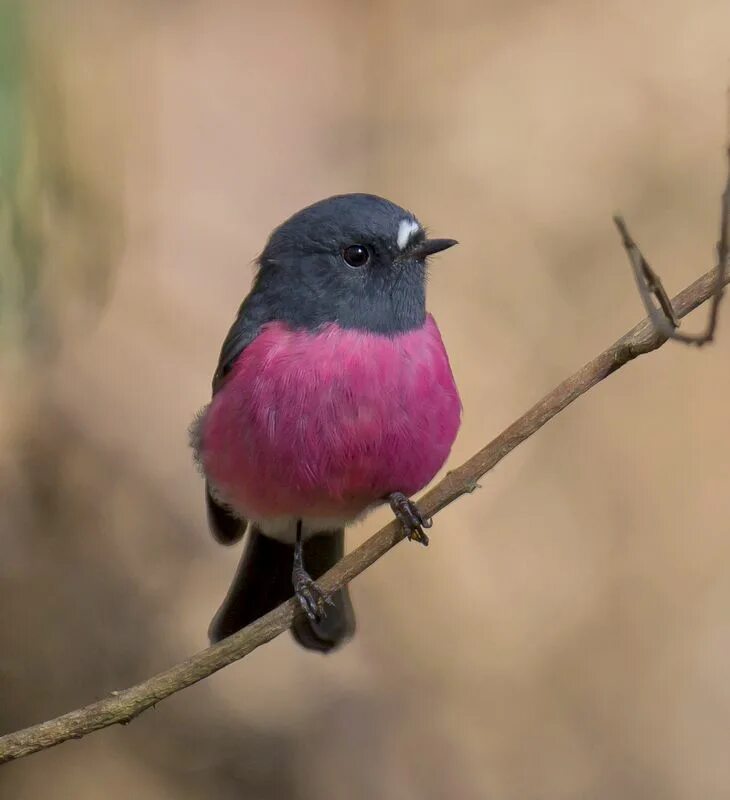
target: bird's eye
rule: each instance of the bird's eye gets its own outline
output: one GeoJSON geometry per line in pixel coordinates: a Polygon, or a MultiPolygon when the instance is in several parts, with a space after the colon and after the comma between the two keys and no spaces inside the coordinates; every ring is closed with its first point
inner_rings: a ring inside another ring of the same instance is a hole
{"type": "Polygon", "coordinates": [[[342,254],[345,261],[349,266],[356,267],[361,267],[368,263],[370,259],[370,251],[368,247],[360,244],[354,244],[343,249],[342,254]]]}

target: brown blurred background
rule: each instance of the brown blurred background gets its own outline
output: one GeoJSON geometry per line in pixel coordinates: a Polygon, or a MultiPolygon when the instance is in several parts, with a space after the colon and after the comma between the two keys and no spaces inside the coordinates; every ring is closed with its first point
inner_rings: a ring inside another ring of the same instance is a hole
{"type": "MultiPolygon", "coordinates": [[[[449,464],[460,463],[565,376],[633,325],[643,312],[609,215],[620,208],[672,293],[712,266],[723,177],[724,93],[729,72],[730,4],[725,0],[355,2],[71,0],[0,2],[0,731],[29,725],[136,682],[205,646],[208,621],[225,592],[239,553],[216,546],[206,532],[201,483],[187,450],[186,427],[207,393],[219,346],[252,274],[250,265],[272,227],[306,203],[342,191],[373,191],[411,208],[438,235],[457,237],[463,244],[433,266],[428,301],[441,326],[464,401],[464,424],[449,464]]],[[[14,799],[450,798],[726,798],[730,792],[730,493],[727,489],[730,305],[725,306],[717,345],[698,352],[672,344],[620,371],[532,438],[484,481],[482,490],[439,514],[430,550],[401,545],[352,584],[360,626],[355,641],[329,659],[298,650],[287,635],[134,721],[0,769],[0,797],[14,799]]],[[[388,517],[383,512],[350,533],[353,547],[388,517]]]]}

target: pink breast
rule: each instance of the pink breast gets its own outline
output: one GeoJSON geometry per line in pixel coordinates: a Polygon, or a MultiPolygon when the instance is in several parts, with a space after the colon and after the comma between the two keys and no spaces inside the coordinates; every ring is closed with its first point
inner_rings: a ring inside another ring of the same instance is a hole
{"type": "Polygon", "coordinates": [[[438,328],[430,315],[421,329],[390,337],[327,326],[317,332],[293,331],[279,323],[268,324],[239,357],[222,389],[214,396],[203,423],[201,457],[207,477],[232,506],[253,519],[289,516],[343,517],[356,515],[394,490],[413,495],[429,482],[446,460],[460,424],[460,401],[438,328]]]}

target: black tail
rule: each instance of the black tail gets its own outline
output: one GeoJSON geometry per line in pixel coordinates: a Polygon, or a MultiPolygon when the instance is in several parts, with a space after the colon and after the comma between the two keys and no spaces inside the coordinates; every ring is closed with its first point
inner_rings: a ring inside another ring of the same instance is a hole
{"type": "MultiPolygon", "coordinates": [[[[236,632],[293,596],[294,592],[292,583],[293,547],[263,535],[256,527],[250,525],[240,563],[226,598],[214,618],[209,629],[210,641],[214,643],[236,632]]],[[[293,637],[305,648],[325,652],[330,651],[351,637],[355,629],[354,615],[348,591],[344,588],[335,592],[332,598],[334,605],[326,605],[326,616],[318,623],[313,623],[305,616],[298,617],[292,627],[293,637]]],[[[316,534],[304,541],[303,560],[305,567],[314,579],[318,579],[344,555],[344,530],[316,534]]]]}

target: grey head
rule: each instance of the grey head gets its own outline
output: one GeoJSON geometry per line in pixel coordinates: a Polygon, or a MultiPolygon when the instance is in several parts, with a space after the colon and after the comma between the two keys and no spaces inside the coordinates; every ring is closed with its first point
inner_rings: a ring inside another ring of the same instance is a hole
{"type": "Polygon", "coordinates": [[[224,342],[213,381],[213,393],[219,389],[237,357],[256,336],[263,325],[276,320],[296,329],[315,330],[331,322],[341,327],[388,335],[394,335],[421,327],[425,320],[426,258],[456,244],[453,239],[431,239],[413,214],[383,198],[367,194],[346,194],[328,198],[299,211],[273,231],[258,261],[259,268],[251,291],[240,307],[237,317],[224,342]]]}
{"type": "Polygon", "coordinates": [[[457,243],[450,239],[427,239],[424,229],[413,214],[383,198],[367,194],[344,194],[322,200],[298,212],[274,230],[259,260],[259,272],[251,294],[260,296],[274,313],[274,318],[297,328],[315,328],[327,323],[379,333],[393,334],[420,327],[425,319],[426,258],[457,243]]]}

